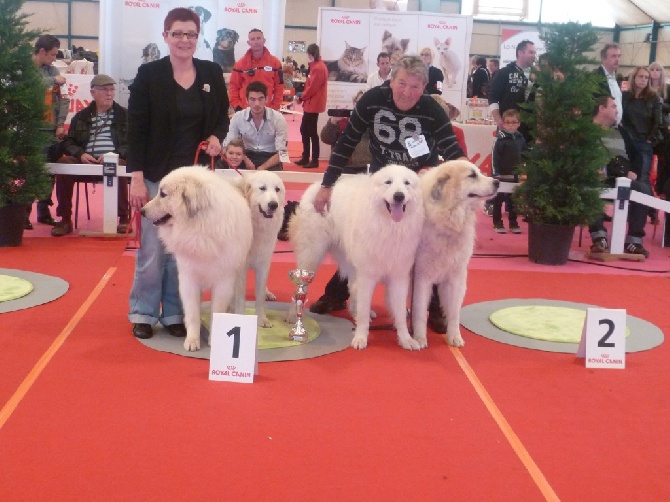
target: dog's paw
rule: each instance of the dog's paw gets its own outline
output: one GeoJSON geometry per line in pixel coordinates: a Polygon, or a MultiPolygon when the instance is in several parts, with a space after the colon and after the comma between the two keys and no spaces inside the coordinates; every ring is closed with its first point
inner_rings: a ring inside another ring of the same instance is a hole
{"type": "Polygon", "coordinates": [[[401,347],[407,350],[419,350],[422,348],[417,340],[414,339],[410,337],[406,337],[408,338],[399,338],[399,343],[401,347]]]}
{"type": "Polygon", "coordinates": [[[258,321],[258,326],[264,328],[272,328],[273,326],[271,322],[266,317],[260,318],[259,316],[258,321]]]}
{"type": "Polygon", "coordinates": [[[265,298],[266,301],[274,301],[277,299],[275,295],[268,289],[266,289],[265,298]]]}
{"type": "Polygon", "coordinates": [[[363,336],[357,335],[355,335],[351,343],[351,347],[358,350],[363,349],[367,347],[367,338],[363,336]]]}
{"type": "Polygon", "coordinates": [[[420,349],[426,348],[428,344],[427,343],[427,339],[425,333],[423,336],[417,335],[415,335],[414,339],[417,343],[420,349]]]}
{"type": "Polygon", "coordinates": [[[192,338],[187,336],[187,337],[184,342],[184,348],[185,350],[190,352],[194,351],[198,351],[200,348],[200,342],[199,338],[192,338]]]}
{"type": "Polygon", "coordinates": [[[297,318],[296,314],[294,313],[292,313],[288,312],[285,318],[285,322],[289,324],[293,324],[296,322],[297,318]]]}
{"type": "Polygon", "coordinates": [[[455,334],[451,334],[447,335],[447,343],[452,346],[457,347],[462,347],[466,344],[465,343],[463,339],[460,334],[461,333],[457,333],[455,334]]]}

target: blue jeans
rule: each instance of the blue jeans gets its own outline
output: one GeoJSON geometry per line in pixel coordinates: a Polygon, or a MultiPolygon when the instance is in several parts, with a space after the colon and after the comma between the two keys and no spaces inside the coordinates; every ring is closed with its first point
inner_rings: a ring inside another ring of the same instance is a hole
{"type": "Polygon", "coordinates": [[[642,141],[631,139],[632,153],[630,156],[632,167],[638,176],[637,180],[647,186],[651,192],[651,186],[650,175],[653,157],[653,148],[651,144],[646,141],[642,141]]]}
{"type": "MultiPolygon", "coordinates": [[[[128,318],[131,323],[141,323],[153,325],[158,321],[165,326],[174,324],[183,323],[183,310],[179,294],[177,267],[174,256],[166,252],[163,244],[159,239],[157,229],[147,218],[141,217],[141,247],[137,250],[134,279],[129,301],[130,309],[128,318]]],[[[158,193],[158,183],[145,181],[151,199],[158,193]]]]}

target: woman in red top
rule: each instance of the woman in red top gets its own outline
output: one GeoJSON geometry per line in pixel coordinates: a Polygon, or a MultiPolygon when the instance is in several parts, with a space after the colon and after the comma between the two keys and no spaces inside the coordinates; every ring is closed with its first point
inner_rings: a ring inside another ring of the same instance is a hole
{"type": "Polygon", "coordinates": [[[302,158],[294,163],[307,168],[318,167],[320,148],[319,138],[317,127],[318,115],[326,110],[328,71],[320,56],[320,50],[318,44],[310,44],[307,48],[307,54],[310,61],[309,66],[309,73],[300,100],[303,105],[303,115],[300,130],[303,146],[302,158]],[[311,147],[312,161],[309,160],[311,141],[311,147]]]}

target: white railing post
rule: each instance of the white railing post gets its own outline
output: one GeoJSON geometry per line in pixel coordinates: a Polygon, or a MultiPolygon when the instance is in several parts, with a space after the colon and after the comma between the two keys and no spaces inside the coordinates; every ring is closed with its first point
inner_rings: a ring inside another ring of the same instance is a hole
{"type": "Polygon", "coordinates": [[[116,234],[118,206],[118,168],[119,154],[109,152],[103,156],[103,215],[103,233],[110,234],[116,234]]]}

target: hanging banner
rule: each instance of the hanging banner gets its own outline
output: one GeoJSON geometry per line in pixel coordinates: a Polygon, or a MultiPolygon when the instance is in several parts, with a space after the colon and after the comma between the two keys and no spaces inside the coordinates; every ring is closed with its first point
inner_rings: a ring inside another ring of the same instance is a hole
{"type": "Polygon", "coordinates": [[[101,0],[100,15],[100,72],[108,74],[117,80],[117,101],[126,107],[129,93],[128,88],[135,76],[140,65],[159,59],[169,54],[168,48],[163,39],[163,21],[168,12],[174,8],[186,6],[198,14],[202,23],[195,58],[218,62],[227,78],[235,61],[243,56],[248,49],[248,32],[254,28],[262,29],[266,40],[266,46],[271,53],[281,58],[283,43],[283,31],[277,27],[284,25],[285,0],[247,0],[243,2],[228,0],[197,0],[190,6],[176,0],[165,0],[160,2],[129,0],[118,1],[110,0],[101,0]]]}
{"type": "Polygon", "coordinates": [[[410,12],[367,10],[352,10],[333,8],[320,8],[319,13],[317,38],[322,57],[329,70],[328,95],[327,108],[351,108],[353,98],[358,91],[367,87],[367,75],[377,69],[376,62],[379,52],[389,52],[392,64],[405,55],[418,55],[420,48],[430,47],[435,54],[433,65],[441,69],[445,77],[442,97],[461,110],[465,102],[469,52],[473,22],[471,16],[410,12]]]}

